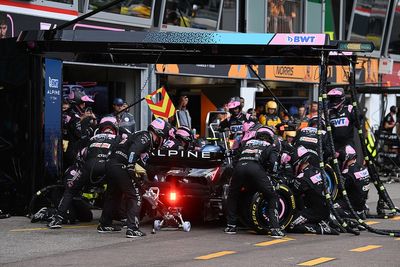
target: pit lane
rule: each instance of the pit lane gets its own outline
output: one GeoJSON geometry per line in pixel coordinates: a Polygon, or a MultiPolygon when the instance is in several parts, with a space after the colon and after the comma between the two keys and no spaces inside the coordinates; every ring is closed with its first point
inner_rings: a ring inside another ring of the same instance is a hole
{"type": "MultiPolygon", "coordinates": [[[[98,234],[96,230],[97,220],[100,214],[97,210],[95,214],[96,220],[89,224],[69,225],[60,230],[49,230],[42,224],[31,224],[27,218],[21,217],[13,217],[8,219],[0,220],[0,265],[5,266],[294,266],[298,265],[307,266],[323,265],[328,266],[399,266],[398,256],[400,249],[400,239],[376,235],[371,233],[363,232],[357,237],[350,234],[342,234],[338,236],[321,236],[306,234],[289,234],[284,240],[276,240],[266,236],[256,235],[244,230],[235,235],[227,235],[222,232],[223,225],[216,223],[204,225],[193,225],[192,232],[172,231],[161,231],[154,234],[150,234],[152,228],[150,223],[143,225],[143,230],[149,235],[139,239],[125,239],[125,232],[110,234],[98,234]]],[[[378,219],[368,219],[369,223],[378,228],[395,229],[400,229],[400,215],[395,218],[386,220],[378,219]]],[[[400,184],[386,185],[391,196],[396,205],[400,207],[400,184]]],[[[377,194],[371,189],[369,202],[371,210],[375,210],[377,194]]]]}

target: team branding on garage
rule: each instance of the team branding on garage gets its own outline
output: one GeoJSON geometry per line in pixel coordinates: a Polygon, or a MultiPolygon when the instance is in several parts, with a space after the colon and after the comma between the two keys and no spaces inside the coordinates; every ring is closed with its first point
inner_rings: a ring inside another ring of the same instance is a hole
{"type": "Polygon", "coordinates": [[[291,35],[287,36],[287,42],[290,43],[296,43],[305,44],[314,43],[316,36],[308,36],[306,35],[290,36],[291,35]]]}

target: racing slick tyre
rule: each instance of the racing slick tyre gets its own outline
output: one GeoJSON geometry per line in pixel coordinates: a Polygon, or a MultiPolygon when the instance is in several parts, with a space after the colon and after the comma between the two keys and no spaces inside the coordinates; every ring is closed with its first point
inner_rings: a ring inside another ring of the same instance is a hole
{"type": "MultiPolygon", "coordinates": [[[[252,199],[251,206],[252,214],[251,218],[252,228],[259,234],[264,234],[268,233],[270,228],[267,213],[267,204],[264,198],[261,193],[255,193],[252,199]]],[[[279,223],[282,229],[285,229],[290,223],[293,218],[295,209],[296,208],[294,196],[290,189],[285,185],[278,185],[277,192],[279,196],[278,208],[279,218],[279,223]]]]}
{"type": "Polygon", "coordinates": [[[330,192],[332,200],[335,200],[338,194],[339,190],[339,179],[334,170],[329,164],[325,164],[325,166],[324,170],[326,175],[329,192],[330,192]]]}
{"type": "MultiPolygon", "coordinates": [[[[258,192],[248,197],[246,197],[239,207],[240,211],[240,219],[242,223],[248,226],[254,230],[259,234],[267,234],[270,228],[268,219],[267,214],[267,204],[262,194],[258,192]]],[[[282,229],[285,229],[290,223],[293,218],[295,209],[296,208],[294,196],[290,189],[285,185],[279,185],[277,192],[279,196],[278,212],[279,214],[279,222],[282,229]]]]}

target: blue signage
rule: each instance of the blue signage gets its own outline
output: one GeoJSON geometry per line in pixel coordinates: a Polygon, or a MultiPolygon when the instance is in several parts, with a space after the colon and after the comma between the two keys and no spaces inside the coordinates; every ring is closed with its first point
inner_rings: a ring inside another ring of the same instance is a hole
{"type": "Polygon", "coordinates": [[[44,117],[44,151],[45,173],[52,178],[57,178],[61,174],[62,144],[61,119],[61,110],[62,88],[62,61],[51,59],[45,59],[45,89],[44,98],[45,102],[44,117]]]}

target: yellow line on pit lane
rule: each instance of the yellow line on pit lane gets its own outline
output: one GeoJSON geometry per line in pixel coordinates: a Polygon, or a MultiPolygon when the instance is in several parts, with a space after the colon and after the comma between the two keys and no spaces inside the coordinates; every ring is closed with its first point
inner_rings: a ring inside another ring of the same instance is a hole
{"type": "Polygon", "coordinates": [[[352,249],[349,251],[356,252],[363,252],[379,248],[383,247],[380,245],[369,245],[367,246],[360,247],[358,248],[352,249]]]}
{"type": "Polygon", "coordinates": [[[396,238],[395,240],[399,240],[400,242],[400,238],[396,238]]]}
{"type": "Polygon", "coordinates": [[[381,222],[375,221],[367,221],[365,222],[367,225],[371,225],[378,224],[381,222]]]}
{"type": "Polygon", "coordinates": [[[255,244],[254,245],[254,246],[263,247],[272,245],[286,242],[293,240],[294,240],[296,239],[285,237],[287,238],[278,239],[270,241],[263,242],[255,244]]]}
{"type": "MultiPolygon", "coordinates": [[[[56,229],[50,229],[46,227],[43,227],[39,228],[31,228],[13,229],[9,231],[12,232],[19,232],[34,231],[51,230],[58,230],[56,229]]],[[[84,225],[68,226],[63,226],[62,229],[73,229],[86,228],[90,227],[97,226],[97,224],[92,224],[88,225],[84,225]]]]}
{"type": "Polygon", "coordinates": [[[219,257],[226,256],[224,255],[229,255],[237,253],[236,251],[221,251],[219,252],[218,252],[197,257],[194,259],[201,260],[206,260],[213,259],[219,257]]]}
{"type": "Polygon", "coordinates": [[[335,260],[335,258],[325,257],[322,257],[318,258],[304,262],[298,264],[296,265],[303,266],[313,266],[324,263],[330,261],[335,260]]]}
{"type": "Polygon", "coordinates": [[[390,219],[391,220],[397,221],[400,220],[400,216],[396,216],[390,219]]]}

